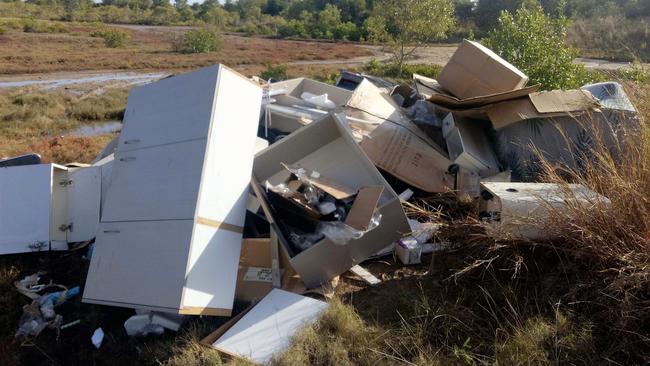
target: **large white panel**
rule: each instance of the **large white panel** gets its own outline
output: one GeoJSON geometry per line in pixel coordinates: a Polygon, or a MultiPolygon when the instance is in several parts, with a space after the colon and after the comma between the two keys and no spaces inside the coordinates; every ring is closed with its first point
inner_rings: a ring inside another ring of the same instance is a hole
{"type": "Polygon", "coordinates": [[[151,220],[193,219],[195,213],[205,148],[206,140],[196,140],[187,142],[165,145],[132,151],[117,153],[114,162],[112,179],[106,195],[106,200],[102,209],[102,222],[151,220]]]}
{"type": "Polygon", "coordinates": [[[41,250],[49,250],[52,179],[52,164],[43,164],[41,165],[34,165],[0,168],[0,254],[20,253],[41,250]]]}
{"type": "Polygon", "coordinates": [[[179,309],[180,302],[190,244],[189,240],[192,230],[192,220],[175,220],[173,221],[160,221],[109,223],[101,223],[97,237],[83,295],[84,302],[88,302],[130,307],[143,307],[175,311],[179,309]]]}
{"type": "Polygon", "coordinates": [[[245,358],[259,364],[270,364],[274,355],[282,353],[289,347],[292,339],[301,329],[315,322],[328,305],[324,302],[278,289],[274,289],[228,330],[213,344],[214,347],[228,354],[245,358]]]}
{"type": "Polygon", "coordinates": [[[199,309],[217,309],[228,310],[232,309],[236,283],[241,245],[242,234],[199,224],[194,228],[187,269],[186,279],[182,302],[182,308],[199,309]]]}
{"type": "Polygon", "coordinates": [[[117,152],[207,137],[212,114],[215,89],[220,66],[212,66],[189,73],[161,80],[135,89],[130,93],[124,119],[124,125],[119,140],[117,152]]]}
{"type": "Polygon", "coordinates": [[[197,213],[199,217],[220,221],[239,226],[243,226],[244,222],[245,210],[255,151],[255,145],[262,94],[261,88],[237,74],[227,69],[222,69],[219,81],[215,111],[214,121],[211,129],[201,185],[201,191],[197,213]]]}
{"type": "Polygon", "coordinates": [[[67,238],[67,242],[78,242],[90,240],[95,237],[99,223],[99,217],[101,193],[101,167],[95,166],[82,168],[70,169],[68,174],[69,178],[72,182],[68,187],[67,201],[68,217],[68,222],[72,224],[71,230],[68,231],[67,238]]]}

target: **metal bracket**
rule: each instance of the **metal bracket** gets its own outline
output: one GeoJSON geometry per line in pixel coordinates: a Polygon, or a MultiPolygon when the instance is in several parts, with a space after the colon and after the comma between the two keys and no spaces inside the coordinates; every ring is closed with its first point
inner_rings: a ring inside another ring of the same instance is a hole
{"type": "Polygon", "coordinates": [[[65,180],[63,180],[59,182],[59,185],[65,187],[72,185],[73,181],[69,179],[65,180]]]}
{"type": "Polygon", "coordinates": [[[72,232],[73,230],[73,223],[68,223],[70,224],[63,224],[59,226],[59,230],[62,231],[68,231],[72,232]]]}

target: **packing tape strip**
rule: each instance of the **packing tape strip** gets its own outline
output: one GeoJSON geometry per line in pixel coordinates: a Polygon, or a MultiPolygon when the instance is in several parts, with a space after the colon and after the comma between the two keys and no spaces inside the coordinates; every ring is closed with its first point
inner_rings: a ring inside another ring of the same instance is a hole
{"type": "Polygon", "coordinates": [[[244,227],[231,224],[216,220],[209,219],[201,217],[197,217],[196,223],[220,229],[231,231],[237,233],[243,234],[244,227]]]}

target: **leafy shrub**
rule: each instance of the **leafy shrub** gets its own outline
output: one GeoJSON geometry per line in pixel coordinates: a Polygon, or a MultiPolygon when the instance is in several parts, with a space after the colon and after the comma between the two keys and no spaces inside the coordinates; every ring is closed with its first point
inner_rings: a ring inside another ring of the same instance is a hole
{"type": "Polygon", "coordinates": [[[6,31],[6,29],[2,27],[0,27],[0,35],[3,35],[6,31]]]}
{"type": "Polygon", "coordinates": [[[128,42],[130,38],[129,34],[127,32],[116,29],[105,29],[103,30],[94,31],[90,34],[92,38],[93,37],[103,38],[105,43],[106,47],[113,48],[124,47],[128,42]]]}
{"type": "Polygon", "coordinates": [[[259,77],[264,80],[268,80],[277,81],[286,80],[288,79],[287,66],[283,64],[281,64],[274,66],[268,63],[264,71],[260,73],[259,77]]]}
{"type": "Polygon", "coordinates": [[[400,68],[398,64],[394,62],[388,63],[382,63],[375,59],[374,59],[363,66],[363,71],[366,73],[374,76],[392,78],[401,78],[402,76],[409,77],[413,74],[418,74],[435,79],[439,74],[441,70],[441,66],[433,64],[404,64],[401,75],[400,72],[400,68]]]}
{"type": "Polygon", "coordinates": [[[200,29],[187,31],[182,37],[177,38],[172,45],[177,52],[188,53],[206,53],[220,51],[223,47],[223,39],[219,31],[213,27],[204,27],[200,29]]]}
{"type": "Polygon", "coordinates": [[[68,33],[68,28],[64,25],[60,23],[57,23],[42,21],[27,20],[23,22],[23,32],[30,33],[68,33]]]}
{"type": "Polygon", "coordinates": [[[523,6],[513,15],[506,11],[502,12],[499,21],[499,26],[489,34],[487,38],[483,40],[485,45],[520,69],[529,76],[531,84],[542,84],[542,89],[569,89],[578,87],[590,81],[583,65],[574,64],[573,60],[579,55],[577,50],[565,44],[567,32],[568,20],[563,17],[553,19],[546,15],[539,4],[523,6]]]}

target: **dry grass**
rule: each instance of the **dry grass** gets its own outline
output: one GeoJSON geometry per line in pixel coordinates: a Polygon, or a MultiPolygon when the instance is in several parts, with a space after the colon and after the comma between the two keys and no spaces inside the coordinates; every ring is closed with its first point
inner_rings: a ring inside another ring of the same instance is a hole
{"type": "Polygon", "coordinates": [[[172,45],[175,38],[185,30],[172,27],[161,27],[154,30],[149,29],[123,28],[130,36],[129,44],[125,47],[117,49],[106,47],[102,39],[94,38],[89,35],[97,28],[91,24],[78,24],[68,27],[71,32],[64,34],[43,33],[45,34],[25,33],[18,29],[7,28],[5,33],[0,36],[0,74],[12,74],[86,70],[176,70],[196,68],[217,63],[222,63],[245,70],[252,65],[275,64],[301,60],[345,59],[370,54],[368,50],[351,44],[310,42],[278,40],[262,38],[224,35],[224,48],[218,52],[202,54],[181,54],[174,51],[172,45]]]}

